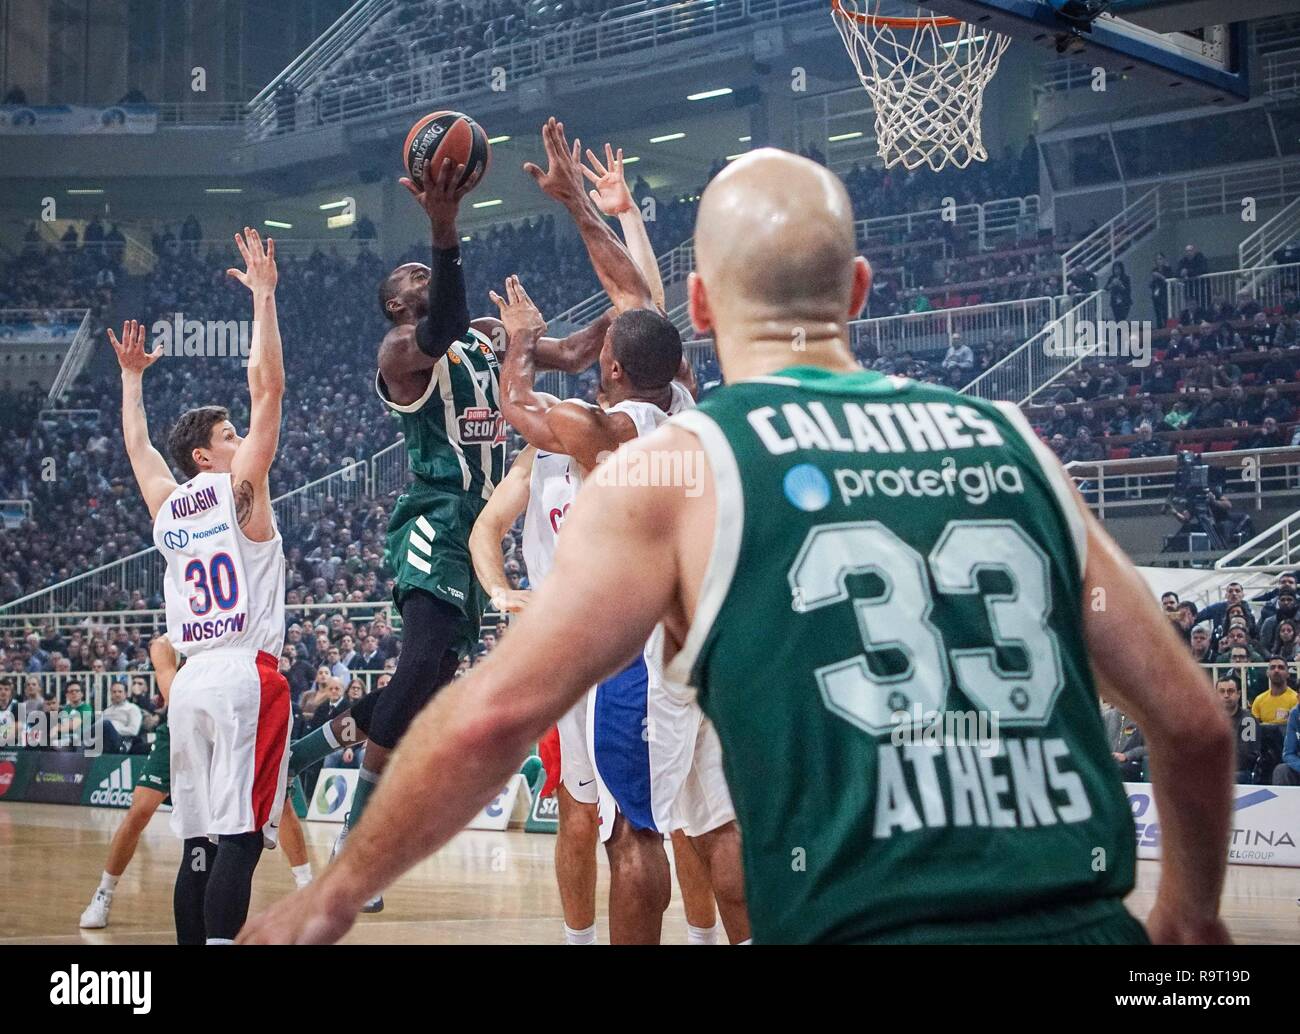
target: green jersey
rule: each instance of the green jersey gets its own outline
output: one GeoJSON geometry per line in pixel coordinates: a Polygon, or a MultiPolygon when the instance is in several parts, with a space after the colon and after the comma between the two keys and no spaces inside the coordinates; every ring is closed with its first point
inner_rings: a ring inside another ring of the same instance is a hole
{"type": "Polygon", "coordinates": [[[762,942],[1053,939],[1108,923],[1123,936],[1141,936],[1121,902],[1134,882],[1135,846],[1131,811],[1106,743],[1082,632],[1085,533],[1064,479],[1018,410],[899,378],[797,367],[723,388],[675,422],[697,434],[715,475],[718,508],[715,538],[692,629],[669,675],[692,686],[722,740],[727,775],[743,837],[746,888],[755,940],[762,942]]]}
{"type": "Polygon", "coordinates": [[[468,538],[474,522],[488,497],[504,475],[506,435],[499,404],[498,361],[488,338],[472,329],[434,364],[424,396],[407,406],[391,401],[381,375],[375,379],[379,396],[401,421],[412,479],[398,500],[388,524],[385,560],[395,575],[395,597],[399,606],[407,590],[420,588],[459,607],[467,621],[466,635],[476,637],[483,600],[469,560],[468,538]]]}

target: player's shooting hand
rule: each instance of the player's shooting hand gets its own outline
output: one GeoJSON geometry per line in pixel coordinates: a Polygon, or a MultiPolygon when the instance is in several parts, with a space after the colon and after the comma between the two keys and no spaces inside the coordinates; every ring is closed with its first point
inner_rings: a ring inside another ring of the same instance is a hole
{"type": "Polygon", "coordinates": [[[634,209],[635,203],[625,180],[623,170],[623,152],[621,148],[615,153],[607,142],[605,148],[606,161],[603,165],[589,148],[586,152],[588,164],[580,166],[584,176],[596,186],[587,192],[597,207],[604,215],[615,216],[634,209]]]}
{"type": "Polygon", "coordinates": [[[268,238],[264,246],[256,229],[245,227],[242,235],[236,232],[234,240],[247,268],[244,272],[233,267],[227,270],[227,275],[237,280],[252,292],[274,292],[278,281],[278,272],[275,256],[275,244],[273,238],[268,238]]]}
{"type": "Polygon", "coordinates": [[[270,908],[248,920],[237,938],[236,944],[329,944],[337,942],[353,925],[361,902],[351,903],[337,894],[332,886],[336,882],[327,873],[308,886],[279,901],[270,908]]]}
{"type": "Polygon", "coordinates": [[[443,229],[454,226],[461,200],[478,184],[482,171],[461,184],[466,166],[457,164],[450,158],[444,158],[438,169],[426,168],[423,186],[417,186],[409,177],[402,177],[399,181],[422,207],[436,228],[443,229]]]}
{"type": "Polygon", "coordinates": [[[124,321],[121,340],[116,336],[110,327],[106,332],[123,371],[139,375],[163,355],[163,350],[161,345],[152,352],[146,352],[144,348],[145,336],[145,326],[134,320],[124,321]]]}
{"type": "Polygon", "coordinates": [[[539,311],[526,292],[517,276],[512,275],[505,283],[506,296],[504,299],[494,291],[489,292],[490,298],[500,309],[500,316],[510,342],[525,339],[535,341],[545,334],[547,326],[539,311]]]}
{"type": "Polygon", "coordinates": [[[530,602],[532,598],[532,592],[528,590],[518,590],[510,589],[494,593],[491,598],[492,606],[502,613],[521,613],[530,602]]]}
{"type": "Polygon", "coordinates": [[[562,123],[551,117],[542,128],[542,137],[548,165],[545,171],[532,162],[526,162],[523,167],[546,194],[570,209],[576,204],[585,204],[585,197],[581,161],[581,143],[578,138],[569,146],[562,123]]]}

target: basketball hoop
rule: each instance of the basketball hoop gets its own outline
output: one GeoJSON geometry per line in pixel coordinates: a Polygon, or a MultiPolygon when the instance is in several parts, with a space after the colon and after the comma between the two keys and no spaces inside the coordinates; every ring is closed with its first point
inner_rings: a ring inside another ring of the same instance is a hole
{"type": "Polygon", "coordinates": [[[974,160],[988,160],[981,138],[981,112],[984,91],[994,74],[1011,38],[954,18],[918,13],[916,17],[880,16],[881,0],[831,0],[833,18],[860,78],[873,103],[878,151],[887,168],[900,164],[910,171],[924,164],[937,171],[949,165],[964,169],[974,160]]]}

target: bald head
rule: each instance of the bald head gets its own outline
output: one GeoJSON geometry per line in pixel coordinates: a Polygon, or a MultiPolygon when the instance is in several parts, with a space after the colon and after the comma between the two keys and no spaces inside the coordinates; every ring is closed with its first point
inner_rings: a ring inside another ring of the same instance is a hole
{"type": "Polygon", "coordinates": [[[716,319],[724,321],[736,307],[770,309],[796,317],[845,318],[850,304],[856,252],[851,203],[843,184],[833,173],[807,158],[766,147],[737,160],[710,183],[701,200],[695,236],[697,267],[716,319]]]}

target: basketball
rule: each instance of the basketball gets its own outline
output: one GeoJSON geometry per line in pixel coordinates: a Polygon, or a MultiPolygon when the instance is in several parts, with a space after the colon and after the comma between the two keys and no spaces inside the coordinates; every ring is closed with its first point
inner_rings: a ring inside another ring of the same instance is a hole
{"type": "Polygon", "coordinates": [[[486,133],[478,123],[463,113],[451,111],[438,111],[422,117],[412,127],[406,137],[403,149],[403,160],[411,180],[423,189],[425,170],[438,168],[444,159],[450,158],[458,165],[464,165],[465,169],[457,185],[480,181],[487,171],[490,159],[490,146],[486,133]]]}

